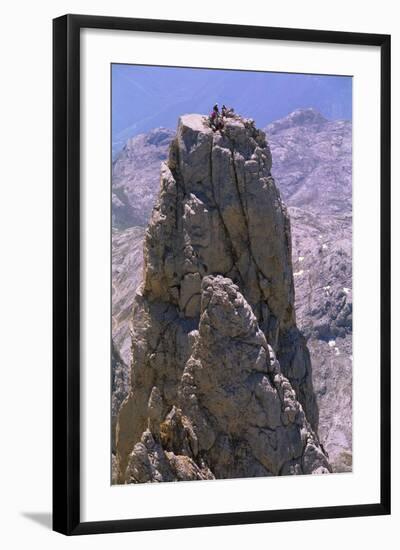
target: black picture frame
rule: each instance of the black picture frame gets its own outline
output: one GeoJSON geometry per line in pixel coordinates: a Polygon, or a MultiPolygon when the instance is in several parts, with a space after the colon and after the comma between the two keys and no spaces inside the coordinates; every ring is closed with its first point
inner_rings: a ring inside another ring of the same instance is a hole
{"type": "Polygon", "coordinates": [[[390,514],[390,35],[221,24],[79,15],[66,15],[53,20],[53,279],[53,530],[70,535],[227,525],[366,516],[390,514]],[[358,505],[198,515],[90,522],[81,522],[80,517],[80,31],[85,28],[110,29],[136,32],[143,31],[242,38],[251,38],[371,46],[379,46],[381,51],[381,170],[380,174],[381,216],[380,240],[381,248],[381,338],[380,399],[381,407],[380,476],[381,492],[379,502],[358,505]]]}

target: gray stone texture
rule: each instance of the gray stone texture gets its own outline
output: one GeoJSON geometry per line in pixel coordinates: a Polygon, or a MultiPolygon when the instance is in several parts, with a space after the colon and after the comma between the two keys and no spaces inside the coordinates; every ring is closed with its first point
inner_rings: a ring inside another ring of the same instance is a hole
{"type": "Polygon", "coordinates": [[[129,394],[121,406],[116,432],[116,476],[119,483],[330,472],[331,466],[317,436],[318,409],[313,388],[310,356],[304,339],[296,324],[290,224],[287,212],[271,174],[271,153],[263,131],[256,129],[253,122],[239,117],[228,119],[222,132],[213,132],[202,115],[185,115],[180,118],[176,136],[171,144],[168,161],[162,164],[160,190],[145,234],[143,280],[137,290],[132,309],[132,364],[129,394]]]}

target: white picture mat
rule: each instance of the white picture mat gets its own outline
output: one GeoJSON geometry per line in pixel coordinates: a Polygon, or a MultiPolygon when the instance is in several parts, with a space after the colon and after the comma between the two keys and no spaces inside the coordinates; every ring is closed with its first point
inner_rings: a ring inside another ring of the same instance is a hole
{"type": "Polygon", "coordinates": [[[380,149],[380,48],[205,37],[199,37],[86,29],[81,34],[81,214],[82,218],[81,241],[82,283],[81,300],[81,522],[146,517],[373,503],[380,500],[379,469],[380,411],[379,384],[380,343],[379,211],[380,149]],[[294,72],[353,75],[353,359],[353,473],[322,476],[302,476],[115,486],[110,486],[110,273],[110,247],[111,229],[110,206],[110,66],[113,62],[294,72]]]}

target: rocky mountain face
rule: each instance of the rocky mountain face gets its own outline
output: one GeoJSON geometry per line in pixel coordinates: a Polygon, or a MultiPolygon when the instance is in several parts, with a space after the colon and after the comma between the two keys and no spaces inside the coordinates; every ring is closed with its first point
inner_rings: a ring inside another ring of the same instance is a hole
{"type": "Polygon", "coordinates": [[[143,280],[133,302],[131,387],[120,409],[116,433],[116,462],[118,483],[261,476],[329,472],[332,468],[317,436],[318,410],[312,383],[312,368],[305,340],[296,324],[292,262],[290,221],[271,174],[271,153],[263,133],[250,122],[238,117],[227,119],[223,132],[213,132],[202,115],[186,115],[180,118],[176,137],[171,144],[168,161],[161,166],[161,188],[145,235],[143,280]]]}
{"type": "MultiPolygon", "coordinates": [[[[296,324],[307,339],[313,367],[313,383],[319,410],[319,435],[335,472],[351,471],[352,427],[352,281],[351,226],[352,222],[351,199],[351,123],[346,121],[328,121],[313,109],[302,109],[268,126],[266,130],[273,160],[272,171],[282,196],[289,207],[292,236],[292,255],[295,291],[296,324]]],[[[131,139],[114,164],[113,187],[121,189],[117,192],[125,201],[122,210],[113,206],[113,338],[124,364],[131,365],[131,310],[135,291],[142,279],[142,255],[144,227],[148,220],[159,189],[159,170],[161,162],[167,160],[168,146],[176,132],[159,129],[131,139]]]]}
{"type": "Polygon", "coordinates": [[[294,112],[288,116],[267,126],[266,130],[273,158],[273,172],[278,181],[284,199],[288,206],[300,207],[320,215],[328,216],[352,211],[352,127],[350,121],[329,121],[313,109],[302,109],[294,112]]]}
{"type": "Polygon", "coordinates": [[[334,471],[350,471],[352,464],[352,190],[352,129],[350,121],[328,121],[313,109],[303,109],[293,112],[288,116],[269,125],[266,129],[273,158],[273,172],[290,213],[293,237],[293,260],[296,297],[296,314],[299,327],[307,339],[313,363],[313,381],[320,412],[319,425],[319,435],[329,455],[334,471]]]}
{"type": "Polygon", "coordinates": [[[144,228],[137,226],[122,230],[112,229],[112,335],[115,346],[125,364],[130,366],[131,360],[131,340],[130,331],[131,313],[133,300],[136,289],[140,282],[142,277],[143,257],[143,248],[144,228]]]}
{"type": "Polygon", "coordinates": [[[352,230],[352,215],[344,213],[340,216],[331,216],[327,217],[317,216],[300,208],[290,207],[289,211],[293,229],[293,257],[296,292],[296,314],[299,320],[303,334],[308,338],[313,338],[328,342],[351,335],[352,330],[352,243],[350,238],[352,230]]]}
{"type": "Polygon", "coordinates": [[[169,145],[175,133],[171,130],[159,128],[145,134],[141,134],[128,140],[124,148],[113,163],[112,172],[112,208],[113,226],[120,229],[136,225],[145,226],[149,218],[159,186],[159,173],[160,163],[166,159],[169,145]]]}
{"type": "Polygon", "coordinates": [[[116,449],[116,444],[115,440],[116,426],[119,411],[122,403],[128,394],[130,386],[130,374],[129,369],[122,359],[113,341],[112,344],[112,355],[111,359],[112,365],[112,401],[111,405],[112,423],[112,450],[115,455],[116,449]]]}
{"type": "Polygon", "coordinates": [[[352,456],[351,452],[352,446],[352,252],[351,248],[352,222],[351,214],[322,216],[294,207],[289,208],[292,227],[293,250],[292,254],[296,295],[296,313],[298,326],[307,339],[313,366],[313,382],[319,408],[319,435],[328,453],[334,472],[351,471],[352,456]]]}

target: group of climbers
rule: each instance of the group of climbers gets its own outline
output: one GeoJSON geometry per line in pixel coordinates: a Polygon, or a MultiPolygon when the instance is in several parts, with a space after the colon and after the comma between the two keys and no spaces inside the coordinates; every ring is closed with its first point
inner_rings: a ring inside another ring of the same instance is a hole
{"type": "Polygon", "coordinates": [[[227,108],[224,104],[222,107],[220,112],[218,105],[219,104],[215,104],[211,113],[208,118],[209,118],[209,124],[211,128],[215,131],[223,129],[224,125],[224,118],[233,117],[234,115],[234,108],[227,108]]]}

